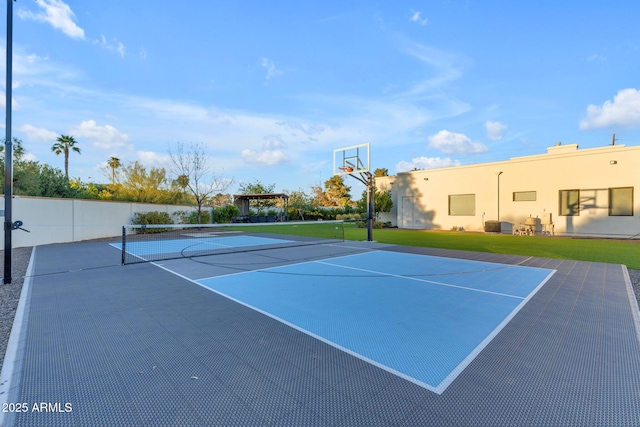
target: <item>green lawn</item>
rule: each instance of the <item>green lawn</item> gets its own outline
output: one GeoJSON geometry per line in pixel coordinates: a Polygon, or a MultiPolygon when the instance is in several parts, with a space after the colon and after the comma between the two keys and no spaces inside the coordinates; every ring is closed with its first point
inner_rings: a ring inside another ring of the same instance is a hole
{"type": "MultiPolygon", "coordinates": [[[[373,238],[376,242],[403,245],[462,250],[554,258],[621,264],[625,264],[630,269],[640,269],[640,242],[603,239],[585,239],[558,237],[537,237],[458,232],[445,232],[397,229],[375,229],[373,233],[373,238]]],[[[345,240],[367,240],[367,231],[363,228],[358,228],[350,224],[345,224],[345,240]]]]}

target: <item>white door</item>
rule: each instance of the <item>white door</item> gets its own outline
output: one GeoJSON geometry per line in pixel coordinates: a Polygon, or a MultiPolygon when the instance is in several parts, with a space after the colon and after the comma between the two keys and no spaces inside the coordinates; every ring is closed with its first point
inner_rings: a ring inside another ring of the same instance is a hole
{"type": "Polygon", "coordinates": [[[414,197],[406,197],[406,196],[402,198],[402,228],[410,228],[414,226],[414,197]]]}

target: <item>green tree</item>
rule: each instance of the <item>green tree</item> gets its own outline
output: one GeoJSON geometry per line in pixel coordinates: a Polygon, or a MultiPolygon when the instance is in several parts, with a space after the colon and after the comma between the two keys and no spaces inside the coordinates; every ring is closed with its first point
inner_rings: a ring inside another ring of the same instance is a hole
{"type": "Polygon", "coordinates": [[[386,168],[376,168],[373,175],[375,177],[379,177],[388,176],[388,169],[386,168]]]}
{"type": "Polygon", "coordinates": [[[165,168],[150,168],[149,170],[140,163],[136,161],[125,166],[122,173],[123,177],[120,183],[110,186],[116,199],[139,202],[169,204],[173,204],[177,203],[183,198],[179,191],[172,190],[169,185],[165,168]]]}
{"type": "Polygon", "coordinates": [[[40,170],[41,188],[41,193],[37,195],[44,197],[55,197],[72,198],[81,197],[81,192],[76,189],[71,188],[69,181],[66,175],[63,175],[61,170],[46,164],[42,165],[40,170]]]}
{"type": "Polygon", "coordinates": [[[231,196],[232,195],[223,193],[219,193],[210,198],[210,200],[212,207],[217,208],[221,208],[225,207],[229,205],[233,205],[233,201],[231,196]]]}
{"type": "Polygon", "coordinates": [[[351,196],[350,192],[351,188],[345,184],[343,176],[335,175],[324,183],[327,195],[332,202],[333,205],[336,206],[345,207],[351,204],[351,196]]]}
{"type": "Polygon", "coordinates": [[[313,208],[313,197],[309,196],[302,189],[297,191],[293,191],[288,193],[288,205],[290,211],[294,211],[297,215],[299,219],[304,220],[304,212],[313,208]]]}
{"type": "Polygon", "coordinates": [[[107,162],[108,165],[111,170],[111,178],[112,184],[116,184],[116,172],[121,166],[122,168],[122,164],[119,158],[115,157],[111,157],[107,162]]]}
{"type": "MultiPolygon", "coordinates": [[[[13,156],[13,193],[17,195],[48,197],[58,197],[63,198],[82,197],[82,192],[76,188],[72,188],[68,180],[63,174],[61,170],[33,160],[27,160],[26,155],[26,151],[21,140],[13,138],[12,150],[13,156]]],[[[4,188],[4,143],[0,149],[0,181],[4,188]]]]}
{"type": "Polygon", "coordinates": [[[314,207],[321,206],[329,206],[333,205],[333,202],[321,186],[313,186],[311,187],[313,194],[312,200],[311,202],[314,207]]]}
{"type": "MultiPolygon", "coordinates": [[[[376,189],[374,191],[374,212],[376,220],[379,220],[379,214],[383,212],[390,212],[393,206],[393,202],[392,197],[390,191],[380,191],[376,189]]],[[[360,199],[357,205],[359,211],[363,212],[367,212],[367,190],[364,190],[360,199]]]]}
{"type": "MultiPolygon", "coordinates": [[[[19,162],[24,158],[25,150],[22,144],[23,144],[21,140],[13,136],[12,141],[12,146],[13,162],[19,162]]],[[[6,139],[2,139],[0,147],[0,158],[4,163],[4,155],[5,145],[6,139]]]]}
{"type": "Polygon", "coordinates": [[[76,146],[77,142],[73,136],[63,135],[57,138],[57,142],[51,147],[52,151],[57,155],[64,154],[65,162],[64,164],[65,168],[65,176],[68,180],[68,162],[70,151],[74,151],[81,155],[81,150],[76,146]]]}

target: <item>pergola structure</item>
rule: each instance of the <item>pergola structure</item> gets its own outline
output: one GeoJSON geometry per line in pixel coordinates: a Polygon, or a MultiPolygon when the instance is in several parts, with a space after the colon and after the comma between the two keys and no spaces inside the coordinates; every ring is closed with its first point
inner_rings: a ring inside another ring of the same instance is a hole
{"type": "Polygon", "coordinates": [[[246,194],[234,195],[234,204],[238,207],[240,214],[237,220],[240,222],[269,222],[284,221],[288,219],[286,215],[288,204],[288,200],[289,196],[283,193],[270,193],[266,194],[246,194]],[[282,200],[284,212],[280,217],[264,215],[256,216],[258,215],[251,215],[250,206],[251,201],[260,200],[282,200]]]}

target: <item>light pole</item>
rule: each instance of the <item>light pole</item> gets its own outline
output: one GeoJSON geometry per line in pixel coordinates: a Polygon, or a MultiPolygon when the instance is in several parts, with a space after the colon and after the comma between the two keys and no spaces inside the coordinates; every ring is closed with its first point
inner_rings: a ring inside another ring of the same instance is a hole
{"type": "Polygon", "coordinates": [[[5,105],[6,119],[5,131],[6,129],[4,158],[5,169],[4,180],[5,178],[4,193],[5,206],[4,211],[4,269],[3,284],[10,284],[12,281],[11,266],[12,254],[12,232],[13,228],[12,219],[12,192],[13,188],[12,183],[12,140],[11,127],[12,119],[11,115],[12,111],[12,26],[13,0],[7,0],[7,29],[6,52],[6,101],[5,105]]]}

